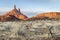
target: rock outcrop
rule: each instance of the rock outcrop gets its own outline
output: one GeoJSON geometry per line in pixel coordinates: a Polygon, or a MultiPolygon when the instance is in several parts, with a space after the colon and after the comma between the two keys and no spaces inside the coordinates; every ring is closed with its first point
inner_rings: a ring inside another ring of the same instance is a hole
{"type": "Polygon", "coordinates": [[[11,20],[9,21],[16,20],[25,20],[27,17],[28,19],[28,17],[21,13],[19,8],[17,11],[15,4],[14,6],[14,7],[15,8],[10,11],[1,16],[0,15],[0,20],[3,21],[8,21],[11,20]]]}
{"type": "Polygon", "coordinates": [[[60,18],[60,12],[48,12],[46,13],[39,14],[35,17],[43,17],[54,18],[60,18]]]}
{"type": "Polygon", "coordinates": [[[33,20],[38,19],[43,19],[47,18],[52,19],[60,19],[60,12],[48,12],[40,14],[39,14],[28,19],[29,20],[35,19],[33,20]]]}

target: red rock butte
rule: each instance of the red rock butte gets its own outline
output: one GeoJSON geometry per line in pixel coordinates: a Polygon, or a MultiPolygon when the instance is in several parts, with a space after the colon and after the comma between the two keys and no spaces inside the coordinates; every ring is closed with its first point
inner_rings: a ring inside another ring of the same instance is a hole
{"type": "Polygon", "coordinates": [[[40,14],[39,14],[33,17],[35,17],[40,18],[38,17],[43,18],[41,17],[45,18],[43,17],[54,18],[60,18],[60,12],[48,12],[40,14]]]}
{"type": "Polygon", "coordinates": [[[46,18],[53,19],[60,19],[60,12],[44,12],[46,13],[42,13],[32,17],[27,19],[28,20],[35,19],[33,20],[38,19],[42,19],[46,18]]]}
{"type": "Polygon", "coordinates": [[[1,16],[0,17],[1,22],[2,21],[6,21],[17,20],[25,20],[27,17],[28,19],[28,17],[20,12],[20,9],[17,10],[16,5],[14,5],[14,9],[13,9],[1,16]]]}

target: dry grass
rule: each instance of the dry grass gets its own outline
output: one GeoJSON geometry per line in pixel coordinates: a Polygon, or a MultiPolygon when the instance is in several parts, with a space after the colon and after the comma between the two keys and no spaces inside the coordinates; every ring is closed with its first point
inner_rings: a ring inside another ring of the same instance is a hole
{"type": "Polygon", "coordinates": [[[8,22],[0,22],[0,40],[59,40],[60,39],[59,35],[60,37],[60,21],[56,21],[46,20],[38,20],[34,21],[22,21],[8,22]],[[52,27],[50,31],[49,30],[50,27],[52,27]],[[50,33],[51,30],[52,36],[50,33]],[[52,37],[53,35],[53,39],[52,37]],[[49,35],[48,36],[48,34],[49,34],[49,35]]]}

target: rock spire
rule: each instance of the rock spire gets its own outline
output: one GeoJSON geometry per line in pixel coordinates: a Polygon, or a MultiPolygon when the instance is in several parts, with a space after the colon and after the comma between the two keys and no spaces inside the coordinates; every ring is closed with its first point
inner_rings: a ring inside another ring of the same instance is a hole
{"type": "Polygon", "coordinates": [[[18,8],[19,13],[20,12],[20,8],[18,8]]]}
{"type": "Polygon", "coordinates": [[[14,5],[14,9],[16,9],[16,5],[14,5]]]}

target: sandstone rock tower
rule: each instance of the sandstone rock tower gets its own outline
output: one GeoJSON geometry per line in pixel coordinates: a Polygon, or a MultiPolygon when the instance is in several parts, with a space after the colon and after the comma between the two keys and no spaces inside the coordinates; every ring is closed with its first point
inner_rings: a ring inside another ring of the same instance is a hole
{"type": "Polygon", "coordinates": [[[16,5],[14,5],[14,9],[16,9],[16,5]]]}
{"type": "Polygon", "coordinates": [[[20,12],[20,8],[18,8],[19,13],[20,12]]]}
{"type": "Polygon", "coordinates": [[[0,17],[0,21],[2,18],[3,22],[5,20],[10,20],[11,22],[12,18],[14,20],[18,19],[16,20],[24,20],[28,18],[27,16],[21,13],[20,8],[18,8],[17,10],[16,5],[14,5],[14,8],[0,17]]]}

